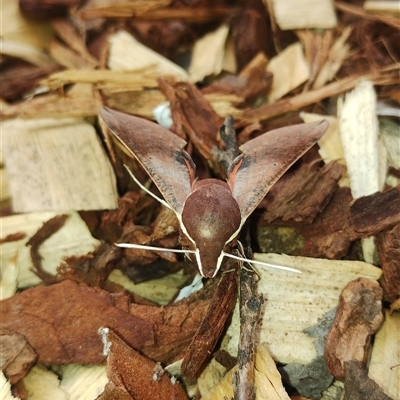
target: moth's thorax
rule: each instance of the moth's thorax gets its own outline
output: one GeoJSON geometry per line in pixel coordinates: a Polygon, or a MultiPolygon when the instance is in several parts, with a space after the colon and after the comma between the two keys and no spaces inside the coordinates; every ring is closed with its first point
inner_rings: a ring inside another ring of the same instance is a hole
{"type": "MultiPolygon", "coordinates": [[[[222,252],[229,241],[233,240],[241,225],[241,216],[239,207],[236,201],[233,197],[228,184],[222,181],[214,179],[205,179],[194,183],[192,193],[188,196],[184,204],[181,218],[183,227],[183,233],[188,235],[195,244],[199,253],[198,266],[203,276],[208,277],[213,277],[221,265],[222,256],[222,252]]],[[[185,246],[184,237],[181,243],[185,246]]]]}

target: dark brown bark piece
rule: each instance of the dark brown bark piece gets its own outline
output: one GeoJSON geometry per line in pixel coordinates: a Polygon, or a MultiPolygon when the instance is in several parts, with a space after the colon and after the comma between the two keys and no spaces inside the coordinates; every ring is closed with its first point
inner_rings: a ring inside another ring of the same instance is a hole
{"type": "Polygon", "coordinates": [[[0,244],[7,243],[24,239],[26,237],[26,233],[24,232],[14,232],[16,233],[9,234],[2,238],[0,238],[0,244]]]}
{"type": "Polygon", "coordinates": [[[57,270],[62,280],[70,279],[93,287],[98,286],[102,288],[109,274],[119,261],[121,258],[121,249],[107,243],[103,242],[97,247],[95,251],[82,256],[73,256],[65,257],[63,261],[57,270]]]}
{"type": "Polygon", "coordinates": [[[216,93],[235,94],[243,99],[245,103],[240,105],[243,106],[249,104],[259,96],[267,94],[272,84],[272,74],[266,70],[267,59],[262,65],[258,65],[253,68],[249,68],[248,76],[239,76],[231,74],[227,74],[206,87],[203,91],[204,94],[211,93],[216,93]]]}
{"type": "Polygon", "coordinates": [[[75,362],[88,363],[99,363],[103,361],[101,338],[96,333],[101,326],[109,326],[121,335],[129,343],[139,349],[145,344],[154,341],[152,324],[129,314],[127,309],[122,309],[120,305],[127,307],[129,296],[122,294],[113,294],[71,281],[65,281],[48,287],[34,287],[3,301],[1,307],[1,326],[24,335],[28,342],[38,354],[38,362],[46,364],[62,364],[75,362]]]}
{"type": "Polygon", "coordinates": [[[380,279],[380,283],[383,290],[383,297],[385,301],[394,302],[395,300],[400,298],[400,224],[398,224],[393,227],[386,229],[377,235],[377,247],[382,269],[382,275],[380,279]]]}
{"type": "Polygon", "coordinates": [[[81,0],[19,0],[19,6],[21,11],[28,17],[42,20],[54,17],[64,16],[67,12],[69,8],[82,2],[81,0]]]}
{"type": "Polygon", "coordinates": [[[0,336],[0,367],[7,379],[12,384],[14,384],[23,378],[37,359],[37,355],[33,348],[29,344],[26,340],[23,335],[6,329],[1,329],[0,336]]]}
{"type": "Polygon", "coordinates": [[[8,101],[20,99],[23,95],[34,89],[41,79],[43,79],[50,74],[59,70],[60,66],[56,65],[40,66],[36,66],[20,61],[9,61],[9,65],[5,65],[0,75],[1,80],[0,91],[0,97],[8,101]]]}
{"type": "Polygon", "coordinates": [[[181,368],[182,374],[189,378],[194,378],[198,376],[206,360],[213,351],[216,344],[225,326],[226,321],[233,309],[236,301],[237,291],[237,271],[223,274],[216,291],[211,301],[206,314],[191,342],[185,355],[181,368]]]}
{"type": "Polygon", "coordinates": [[[34,271],[38,277],[40,277],[44,282],[50,284],[55,283],[60,280],[51,274],[45,271],[42,266],[41,257],[39,252],[39,248],[43,242],[53,235],[56,232],[63,227],[68,217],[67,213],[62,215],[58,215],[52,218],[45,222],[41,228],[30,238],[26,244],[27,246],[31,246],[30,253],[34,269],[34,271]]]}
{"type": "Polygon", "coordinates": [[[296,227],[296,231],[302,236],[304,241],[303,256],[318,257],[332,259],[339,259],[345,256],[349,249],[351,242],[350,235],[346,228],[348,221],[350,210],[350,204],[353,199],[349,188],[343,187],[336,190],[330,202],[324,210],[316,219],[312,225],[301,227],[296,227]]]}
{"type": "Polygon", "coordinates": [[[261,204],[261,207],[267,209],[261,216],[262,223],[267,224],[283,225],[288,224],[311,224],[317,216],[326,206],[337,188],[337,184],[341,176],[342,168],[338,163],[334,162],[325,165],[321,168],[315,163],[303,163],[296,169],[285,174],[271,189],[261,204]]]}
{"type": "Polygon", "coordinates": [[[364,365],[366,363],[372,335],[378,330],[383,321],[382,307],[381,303],[383,292],[377,283],[364,278],[358,278],[347,285],[343,290],[340,296],[338,309],[336,313],[335,320],[327,336],[325,348],[325,356],[327,361],[329,372],[338,379],[344,378],[344,362],[351,360],[359,361],[364,365]]]}
{"type": "Polygon", "coordinates": [[[235,46],[236,55],[239,71],[254,58],[258,53],[262,52],[268,55],[272,55],[273,47],[272,41],[264,39],[271,37],[269,19],[264,4],[257,0],[241,1],[241,8],[234,19],[232,25],[232,34],[235,46]]]}
{"type": "Polygon", "coordinates": [[[394,225],[400,223],[400,187],[395,187],[383,192],[378,192],[372,195],[359,198],[354,201],[350,208],[350,221],[355,231],[361,234],[365,237],[376,234],[384,229],[394,225]]]}
{"type": "Polygon", "coordinates": [[[173,83],[165,79],[159,79],[158,83],[161,90],[170,103],[173,124],[170,130],[182,138],[188,138],[203,158],[213,163],[213,169],[217,171],[222,176],[226,177],[226,171],[223,171],[216,162],[212,160],[212,147],[221,147],[218,137],[219,130],[223,123],[223,119],[217,115],[211,106],[202,94],[200,90],[190,83],[184,82],[173,83]]]}
{"type": "Polygon", "coordinates": [[[375,381],[369,378],[367,372],[364,368],[361,362],[353,360],[344,362],[345,384],[345,391],[344,400],[359,400],[363,399],[384,400],[394,400],[385,394],[375,381]]]}
{"type": "Polygon", "coordinates": [[[163,371],[157,363],[142,355],[133,349],[111,330],[104,328],[101,330],[106,337],[108,351],[107,362],[107,374],[111,382],[107,386],[104,393],[99,398],[99,400],[120,399],[147,399],[156,398],[160,400],[186,400],[188,398],[181,384],[167,373],[163,371]]]}

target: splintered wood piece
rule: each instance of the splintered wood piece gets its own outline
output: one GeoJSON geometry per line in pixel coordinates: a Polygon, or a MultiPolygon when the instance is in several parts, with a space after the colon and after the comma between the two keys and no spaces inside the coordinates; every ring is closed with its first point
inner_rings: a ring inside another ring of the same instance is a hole
{"type": "Polygon", "coordinates": [[[282,378],[268,350],[268,346],[266,343],[262,343],[257,348],[255,370],[256,399],[281,400],[288,400],[290,399],[282,383],[282,378]]]}
{"type": "Polygon", "coordinates": [[[272,86],[268,96],[269,103],[272,103],[282,97],[289,92],[308,80],[310,76],[310,69],[304,55],[301,43],[297,42],[289,46],[278,55],[271,59],[266,68],[273,76],[272,86]]]}
{"type": "MultiPolygon", "coordinates": [[[[71,90],[66,93],[51,93],[37,97],[34,97],[28,101],[23,101],[19,103],[8,105],[4,105],[0,111],[0,115],[3,119],[18,118],[27,119],[58,118],[85,117],[98,115],[98,104],[92,92],[92,85],[81,84],[74,86],[71,90]],[[81,86],[89,86],[90,90],[81,91],[81,86]],[[79,90],[73,90],[78,87],[79,90]]],[[[85,74],[89,72],[88,70],[85,74]]]]}
{"type": "MultiPolygon", "coordinates": [[[[259,341],[268,343],[268,348],[274,360],[283,363],[294,363],[309,364],[318,354],[314,344],[315,339],[304,332],[305,329],[319,324],[327,312],[337,307],[340,292],[349,282],[361,276],[375,281],[381,276],[381,270],[373,265],[358,261],[331,260],[290,256],[274,254],[255,254],[254,259],[273,264],[290,267],[300,270],[300,274],[267,268],[256,264],[255,267],[260,276],[258,290],[268,299],[263,310],[263,317],[259,327],[259,341]],[[297,311],[301,309],[301,314],[297,311]],[[297,344],[293,348],[293,343],[297,344]]],[[[234,311],[232,322],[226,334],[232,338],[228,344],[228,349],[231,354],[236,354],[239,334],[239,323],[237,310],[234,311]]]]}
{"type": "Polygon", "coordinates": [[[108,381],[105,365],[91,365],[69,364],[60,366],[56,369],[53,367],[62,378],[60,384],[60,388],[67,392],[70,396],[69,399],[96,399],[99,394],[107,383],[108,381]]]}
{"type": "Polygon", "coordinates": [[[171,76],[180,80],[188,80],[188,75],[185,70],[164,57],[137,41],[134,37],[124,30],[120,30],[109,37],[109,44],[110,42],[109,52],[108,65],[111,70],[118,71],[126,71],[141,70],[143,71],[147,68],[153,68],[156,75],[161,76],[171,76]]]}
{"type": "Polygon", "coordinates": [[[29,372],[22,381],[22,383],[28,392],[30,394],[35,393],[34,399],[38,399],[51,398],[61,400],[67,400],[70,398],[69,394],[60,387],[60,383],[59,378],[54,372],[41,365],[35,365],[29,372]]]}
{"type": "MultiPolygon", "coordinates": [[[[263,343],[258,346],[255,356],[255,400],[290,400],[290,399],[282,383],[281,375],[278,371],[275,363],[268,351],[267,344],[263,343]]],[[[237,370],[237,366],[228,372],[219,383],[215,386],[206,394],[202,396],[202,400],[219,400],[230,399],[234,397],[232,381],[237,370]]]]}
{"type": "Polygon", "coordinates": [[[44,20],[43,15],[42,14],[40,20],[35,20],[30,18],[26,18],[21,12],[20,3],[12,0],[5,0],[2,4],[2,39],[15,41],[17,43],[34,47],[37,51],[42,52],[46,47],[49,41],[54,35],[49,22],[44,20]]]}
{"type": "Polygon", "coordinates": [[[190,80],[193,82],[197,82],[201,81],[206,77],[212,75],[217,75],[221,72],[223,65],[225,51],[224,51],[229,32],[229,27],[227,24],[223,24],[214,31],[207,34],[196,41],[193,48],[189,70],[190,80]]]}
{"type": "Polygon", "coordinates": [[[106,386],[102,395],[97,398],[100,400],[109,400],[117,398],[136,399],[145,399],[156,398],[162,400],[187,400],[188,398],[183,387],[179,381],[164,371],[161,365],[134,350],[115,333],[111,330],[107,328],[101,328],[100,331],[104,345],[104,352],[107,357],[107,374],[110,380],[106,386]]]}
{"type": "Polygon", "coordinates": [[[207,312],[191,342],[186,352],[181,368],[182,374],[189,378],[194,378],[199,375],[201,369],[204,365],[204,363],[214,349],[216,343],[225,327],[225,322],[230,315],[235,305],[237,293],[237,271],[224,273],[207,310],[207,312]]]}
{"type": "Polygon", "coordinates": [[[0,170],[0,202],[5,202],[10,199],[9,184],[7,175],[6,171],[4,167],[3,166],[0,170]]]}
{"type": "Polygon", "coordinates": [[[365,20],[379,21],[395,28],[396,29],[400,29],[400,22],[398,17],[391,15],[377,12],[377,13],[368,12],[362,7],[348,3],[340,1],[335,1],[335,6],[338,10],[348,14],[357,16],[365,20]]]}
{"type": "MultiPolygon", "coordinates": [[[[325,0],[321,1],[317,0],[272,0],[274,15],[278,26],[283,30],[302,29],[311,28],[328,29],[336,27],[337,21],[333,1],[331,0],[325,0]]],[[[271,0],[262,0],[266,3],[271,0]]]]}
{"type": "Polygon", "coordinates": [[[339,126],[340,134],[350,182],[350,186],[352,194],[355,199],[362,196],[366,196],[381,190],[385,179],[386,165],[381,165],[381,160],[379,150],[381,144],[378,139],[379,131],[378,121],[376,113],[376,96],[373,85],[370,81],[362,80],[352,92],[347,93],[344,101],[338,105],[339,126]]]}
{"type": "Polygon", "coordinates": [[[77,29],[66,19],[59,18],[52,20],[52,26],[56,33],[70,48],[84,59],[88,68],[97,66],[99,62],[89,53],[86,46],[85,39],[82,35],[78,33],[77,29]]]}
{"type": "Polygon", "coordinates": [[[73,119],[56,120],[50,119],[24,121],[18,119],[3,122],[2,127],[3,133],[3,148],[9,179],[14,211],[19,212],[45,211],[52,210],[84,210],[116,208],[118,194],[116,188],[115,177],[110,163],[92,125],[81,120],[73,119]]]}
{"type": "Polygon", "coordinates": [[[394,83],[396,79],[391,71],[397,71],[399,67],[396,63],[387,67],[383,67],[378,70],[361,75],[357,74],[351,75],[326,85],[320,88],[311,90],[294,96],[289,98],[282,99],[270,104],[266,104],[254,109],[249,109],[244,112],[241,120],[241,124],[270,119],[277,116],[293,111],[298,110],[309,105],[316,103],[326,98],[336,96],[355,87],[362,79],[368,79],[372,81],[376,84],[385,84],[394,83]]]}
{"type": "Polygon", "coordinates": [[[319,154],[326,164],[332,161],[336,161],[339,163],[344,164],[344,155],[339,133],[338,119],[336,117],[324,115],[301,112],[300,116],[306,124],[307,123],[314,122],[322,119],[326,119],[328,121],[329,125],[327,132],[320,138],[318,142],[319,148],[319,154]]]}
{"type": "MultiPolygon", "coordinates": [[[[352,196],[356,199],[362,196],[368,196],[382,189],[385,181],[387,168],[386,157],[386,153],[382,141],[379,137],[379,127],[376,112],[376,96],[372,82],[363,79],[352,92],[346,94],[345,100],[338,103],[339,129],[347,168],[352,196]]],[[[367,239],[362,240],[363,256],[366,261],[372,262],[375,248],[372,241],[367,239]]]]}
{"type": "Polygon", "coordinates": [[[347,285],[343,290],[341,294],[338,309],[336,313],[335,320],[326,338],[325,351],[325,355],[329,371],[334,376],[338,379],[344,378],[345,374],[345,362],[355,360],[360,362],[365,366],[371,345],[371,337],[381,326],[383,321],[382,304],[382,298],[383,292],[377,283],[364,278],[358,278],[347,285]]]}
{"type": "Polygon", "coordinates": [[[11,385],[10,383],[4,375],[3,371],[0,371],[0,396],[2,400],[21,400],[17,397],[13,397],[11,390],[11,385]]]}
{"type": "Polygon", "coordinates": [[[41,82],[46,85],[52,90],[56,90],[73,83],[87,83],[96,84],[97,88],[117,91],[126,90],[140,90],[146,87],[156,87],[159,74],[156,72],[155,67],[152,65],[146,69],[128,70],[67,70],[52,74],[46,79],[41,82]]]}
{"type": "MultiPolygon", "coordinates": [[[[17,241],[3,243],[0,245],[2,265],[16,271],[18,275],[16,282],[17,288],[23,288],[28,287],[42,283],[41,279],[32,272],[33,267],[33,263],[30,253],[30,249],[25,244],[45,222],[56,216],[54,212],[23,214],[4,217],[2,220],[2,225],[3,235],[11,234],[17,232],[22,232],[26,235],[17,241]]],[[[65,224],[59,231],[55,233],[41,245],[39,251],[41,259],[41,264],[44,271],[53,276],[57,273],[56,269],[60,264],[65,256],[80,256],[92,251],[99,245],[99,241],[93,238],[87,226],[77,212],[70,212],[65,224]]]]}
{"type": "Polygon", "coordinates": [[[324,63],[320,69],[318,74],[312,86],[314,88],[318,88],[323,86],[327,82],[331,81],[339,70],[344,62],[348,56],[350,49],[350,45],[346,43],[349,37],[352,32],[352,28],[348,26],[343,31],[341,35],[335,42],[329,51],[327,59],[324,63]]]}
{"type": "Polygon", "coordinates": [[[400,398],[400,314],[397,312],[390,314],[386,309],[385,314],[385,320],[382,327],[377,333],[375,337],[368,372],[368,376],[376,382],[387,395],[394,399],[400,398]]]}
{"type": "Polygon", "coordinates": [[[48,55],[38,48],[25,42],[19,42],[17,41],[4,39],[0,39],[1,51],[1,55],[6,55],[24,60],[36,66],[41,67],[48,67],[54,65],[54,61],[48,55]]]}
{"type": "Polygon", "coordinates": [[[395,15],[399,15],[400,13],[399,3],[398,0],[389,0],[385,1],[379,0],[380,1],[374,0],[368,0],[364,2],[363,6],[364,10],[368,11],[369,12],[375,12],[383,14],[384,13],[391,13],[395,15]]]}
{"type": "Polygon", "coordinates": [[[92,68],[96,65],[93,61],[89,61],[74,51],[70,48],[60,43],[60,41],[53,39],[49,45],[49,52],[53,58],[55,60],[61,65],[69,69],[83,69],[87,70],[92,68]]]}
{"type": "Polygon", "coordinates": [[[388,164],[394,168],[400,171],[400,149],[399,142],[400,138],[399,131],[399,127],[398,123],[386,118],[382,118],[380,121],[380,133],[382,137],[385,147],[387,151],[388,159],[388,164]]]}

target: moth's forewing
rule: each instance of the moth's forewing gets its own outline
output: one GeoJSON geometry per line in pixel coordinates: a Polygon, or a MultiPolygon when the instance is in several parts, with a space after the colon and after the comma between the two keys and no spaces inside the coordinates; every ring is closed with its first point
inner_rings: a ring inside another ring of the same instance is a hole
{"type": "Polygon", "coordinates": [[[150,121],[104,107],[100,111],[100,116],[119,142],[135,157],[150,176],[164,198],[174,211],[180,216],[182,212],[184,202],[190,194],[192,190],[192,185],[195,175],[195,166],[191,158],[183,149],[186,144],[185,141],[166,129],[150,121]]]}
{"type": "Polygon", "coordinates": [[[313,123],[294,125],[267,132],[254,139],[247,142],[239,148],[242,153],[233,163],[230,167],[228,173],[228,183],[231,188],[233,197],[237,202],[239,206],[243,223],[257,206],[271,188],[282,175],[286,172],[288,168],[316,143],[328,128],[328,123],[324,120],[313,123]]]}

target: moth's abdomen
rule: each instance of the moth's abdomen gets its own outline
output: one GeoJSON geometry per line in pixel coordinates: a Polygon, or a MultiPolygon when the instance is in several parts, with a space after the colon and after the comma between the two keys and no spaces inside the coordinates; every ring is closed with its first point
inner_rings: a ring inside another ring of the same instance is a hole
{"type": "Polygon", "coordinates": [[[182,214],[183,231],[191,238],[199,252],[199,256],[197,259],[199,269],[203,276],[208,277],[213,277],[221,265],[222,257],[222,252],[227,242],[233,239],[237,234],[241,224],[241,218],[239,206],[236,201],[232,196],[229,186],[225,182],[214,179],[206,179],[195,183],[193,191],[185,201],[182,214]]]}

